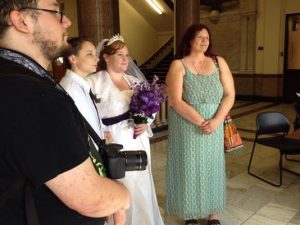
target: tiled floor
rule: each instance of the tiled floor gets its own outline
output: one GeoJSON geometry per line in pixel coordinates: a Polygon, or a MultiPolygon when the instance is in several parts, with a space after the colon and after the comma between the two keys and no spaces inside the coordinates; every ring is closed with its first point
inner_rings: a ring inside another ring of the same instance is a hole
{"type": "MultiPolygon", "coordinates": [[[[242,151],[226,154],[227,192],[227,204],[225,210],[220,216],[220,220],[223,225],[300,225],[300,177],[294,175],[286,172],[283,173],[283,185],[278,188],[265,183],[247,174],[247,169],[255,131],[255,118],[258,112],[265,111],[279,111],[285,114],[289,119],[292,125],[295,117],[295,113],[292,104],[273,104],[269,102],[260,102],[256,103],[246,102],[237,102],[231,113],[244,141],[244,147],[242,151]]],[[[152,140],[152,167],[154,180],[160,208],[166,225],[179,225],[184,224],[184,221],[174,215],[166,215],[164,212],[165,190],[164,191],[165,179],[167,143],[167,131],[156,133],[152,140]]],[[[265,147],[257,146],[260,150],[255,159],[254,168],[256,172],[267,175],[270,179],[276,179],[278,174],[278,152],[265,147]]],[[[300,164],[288,162],[288,166],[295,168],[300,172],[300,164]]],[[[203,225],[208,223],[203,219],[199,221],[203,225]]],[[[291,126],[290,132],[294,128],[291,126]]]]}

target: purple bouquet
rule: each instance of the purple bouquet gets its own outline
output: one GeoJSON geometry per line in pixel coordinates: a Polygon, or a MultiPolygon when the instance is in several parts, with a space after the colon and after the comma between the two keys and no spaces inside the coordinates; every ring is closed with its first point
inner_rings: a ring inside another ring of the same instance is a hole
{"type": "MultiPolygon", "coordinates": [[[[136,84],[133,88],[133,94],[131,98],[131,102],[129,106],[130,108],[130,114],[135,124],[147,123],[149,119],[154,119],[153,114],[159,111],[160,103],[165,102],[166,98],[164,91],[166,84],[159,84],[156,82],[160,79],[155,75],[152,83],[143,82],[136,84]]],[[[137,136],[134,134],[134,139],[137,136]]]]}

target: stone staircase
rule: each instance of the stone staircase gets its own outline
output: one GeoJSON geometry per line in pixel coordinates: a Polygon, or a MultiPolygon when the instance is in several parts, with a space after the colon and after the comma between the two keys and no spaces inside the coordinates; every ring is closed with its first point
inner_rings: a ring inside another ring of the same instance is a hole
{"type": "MultiPolygon", "coordinates": [[[[146,61],[140,68],[143,73],[146,77],[149,82],[152,82],[154,74],[155,76],[156,74],[159,78],[159,82],[164,82],[170,65],[173,59],[173,48],[174,42],[172,37],[156,52],[151,56],[149,60],[146,61]]],[[[168,115],[168,103],[166,100],[166,102],[160,104],[160,110],[156,115],[154,123],[152,125],[152,129],[154,133],[156,133],[160,131],[163,131],[168,129],[168,121],[167,123],[168,115]]]]}
{"type": "Polygon", "coordinates": [[[164,81],[170,65],[173,59],[173,46],[174,42],[172,37],[156,52],[140,67],[141,70],[149,81],[151,82],[153,80],[153,76],[156,75],[158,76],[160,81],[162,82],[164,81]]]}
{"type": "Polygon", "coordinates": [[[164,58],[163,59],[157,66],[150,71],[149,72],[146,76],[146,78],[150,81],[154,80],[153,79],[154,74],[155,75],[159,77],[159,81],[164,82],[165,80],[166,75],[168,71],[170,65],[173,59],[173,51],[172,51],[164,58]]]}

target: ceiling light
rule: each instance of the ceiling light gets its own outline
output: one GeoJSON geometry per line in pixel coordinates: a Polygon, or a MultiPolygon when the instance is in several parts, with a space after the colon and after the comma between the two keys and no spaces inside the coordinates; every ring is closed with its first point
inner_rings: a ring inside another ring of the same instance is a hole
{"type": "Polygon", "coordinates": [[[157,3],[153,0],[146,0],[149,5],[159,14],[161,15],[163,13],[161,9],[157,3]]]}

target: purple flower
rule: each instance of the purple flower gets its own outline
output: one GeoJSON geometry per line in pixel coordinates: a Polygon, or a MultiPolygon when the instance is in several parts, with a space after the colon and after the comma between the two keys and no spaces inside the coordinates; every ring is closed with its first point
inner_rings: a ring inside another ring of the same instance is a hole
{"type": "Polygon", "coordinates": [[[153,80],[152,83],[141,82],[141,83],[135,85],[133,89],[133,94],[131,98],[130,109],[131,118],[133,119],[136,124],[143,123],[147,123],[147,122],[149,118],[153,118],[152,114],[153,114],[159,111],[160,103],[164,102],[166,99],[166,95],[165,97],[164,90],[167,84],[157,84],[157,81],[160,79],[155,75],[153,80]]]}

